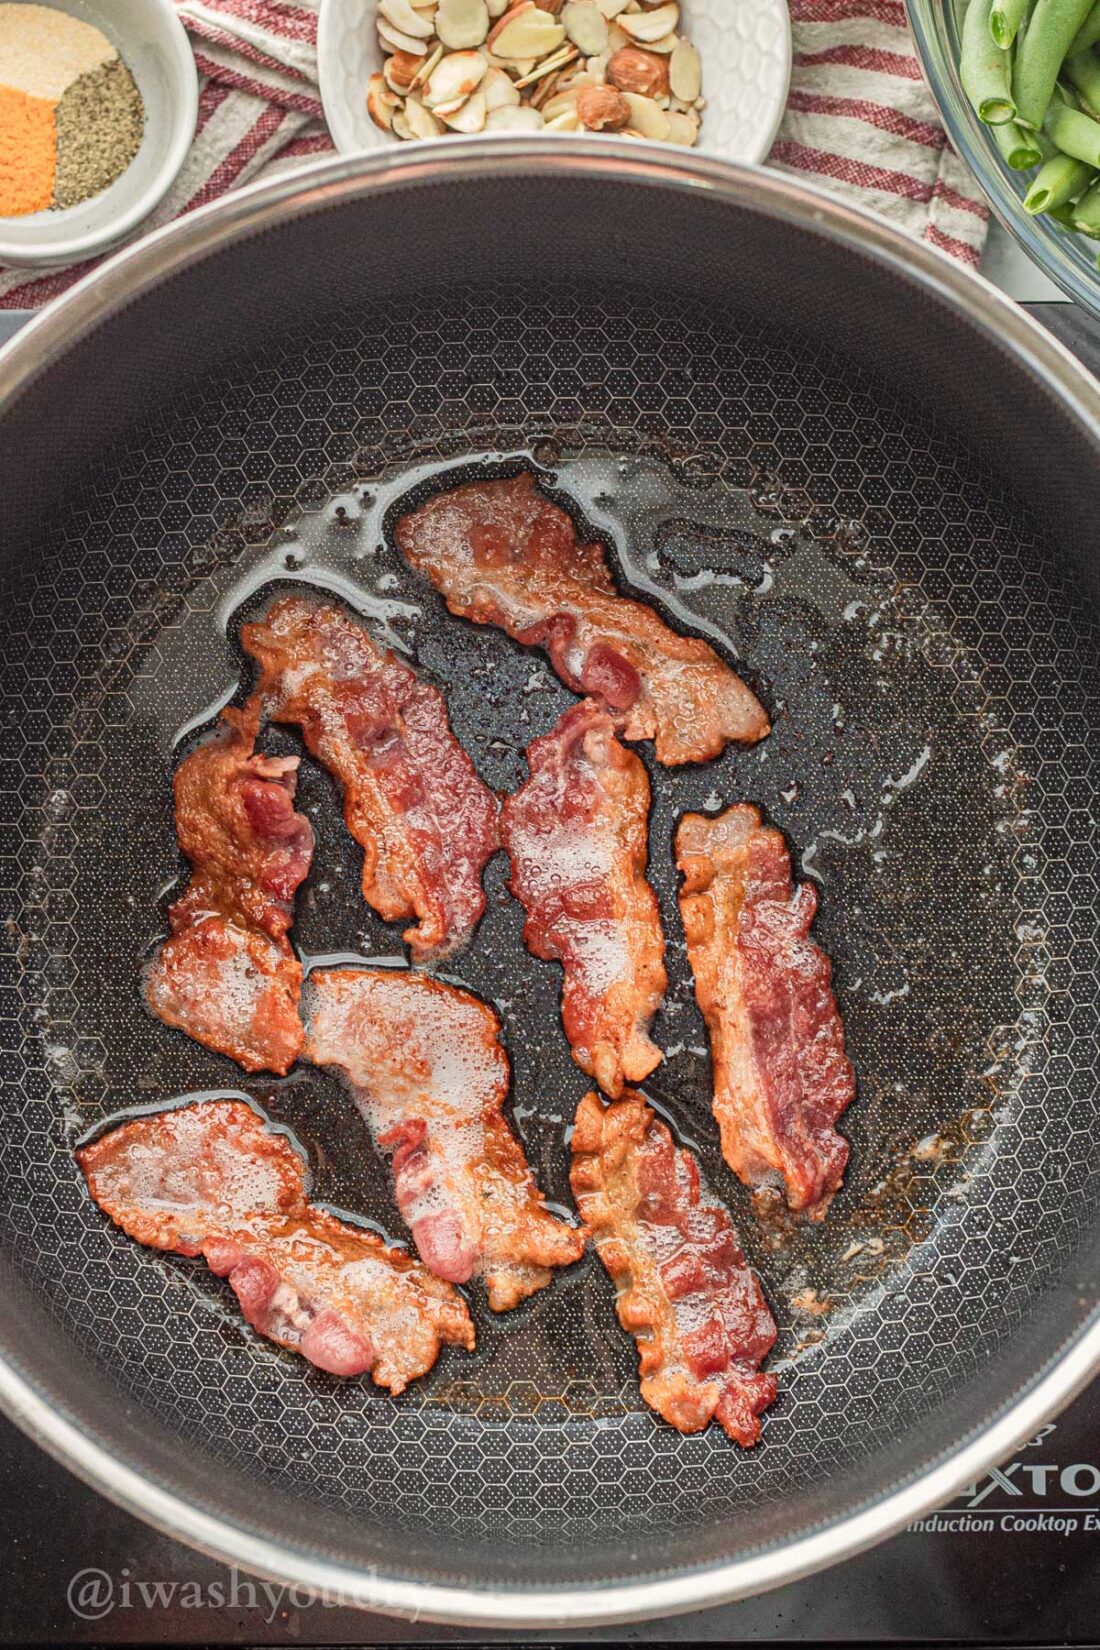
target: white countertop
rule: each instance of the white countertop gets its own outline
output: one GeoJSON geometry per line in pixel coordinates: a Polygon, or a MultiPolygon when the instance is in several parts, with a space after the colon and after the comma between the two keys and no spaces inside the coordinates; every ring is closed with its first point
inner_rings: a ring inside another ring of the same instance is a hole
{"type": "Polygon", "coordinates": [[[981,267],[984,274],[1011,297],[1021,302],[1070,302],[1062,292],[1032,261],[999,223],[992,220],[981,267]]]}

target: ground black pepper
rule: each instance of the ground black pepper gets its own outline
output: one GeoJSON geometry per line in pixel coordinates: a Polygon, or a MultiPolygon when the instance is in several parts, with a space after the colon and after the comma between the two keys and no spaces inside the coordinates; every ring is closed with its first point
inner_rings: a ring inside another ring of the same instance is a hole
{"type": "Polygon", "coordinates": [[[127,168],[140,147],[144,124],[144,111],[140,93],[126,64],[118,57],[81,75],[64,93],[56,107],[57,143],[57,166],[53,205],[58,208],[73,207],[106,188],[127,168]]]}

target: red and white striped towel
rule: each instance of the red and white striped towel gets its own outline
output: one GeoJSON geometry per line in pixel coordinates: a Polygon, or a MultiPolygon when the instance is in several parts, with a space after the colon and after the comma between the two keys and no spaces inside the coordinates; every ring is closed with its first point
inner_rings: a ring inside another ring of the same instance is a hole
{"type": "MultiPolygon", "coordinates": [[[[988,218],[975,183],[948,145],[908,33],[903,0],[789,0],[795,40],[790,104],[770,162],[811,176],[969,264],[978,263],[988,218]]],[[[197,135],[180,177],[145,228],[156,227],[234,187],[333,149],[323,123],[317,86],[316,39],[319,0],[175,0],[203,76],[197,135]]],[[[35,308],[61,293],[94,264],[86,263],[44,274],[0,268],[0,309],[35,308]]]]}
{"type": "Polygon", "coordinates": [[[769,162],[783,169],[806,173],[833,191],[871,209],[970,266],[979,263],[989,216],[973,176],[949,145],[911,39],[903,0],[790,0],[794,51],[791,88],[787,111],[769,162]]]}

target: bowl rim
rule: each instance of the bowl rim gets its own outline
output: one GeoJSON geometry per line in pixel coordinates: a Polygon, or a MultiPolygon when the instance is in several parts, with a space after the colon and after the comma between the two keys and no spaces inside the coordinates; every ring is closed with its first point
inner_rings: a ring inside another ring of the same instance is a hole
{"type": "MultiPolygon", "coordinates": [[[[717,198],[814,231],[875,261],[955,310],[1061,398],[1100,451],[1100,385],[1062,344],[984,278],[870,213],[790,175],[628,141],[595,148],[587,137],[564,137],[550,150],[536,137],[457,147],[445,139],[365,156],[328,158],[232,193],[130,245],[47,307],[0,350],[0,411],[56,364],[70,345],[159,283],[235,239],[257,235],[284,218],[416,181],[468,179],[488,174],[545,174],[549,166],[614,187],[617,180],[711,192],[717,198]]],[[[781,1586],[857,1554],[941,1506],[1032,1436],[1100,1371],[1099,1308],[1057,1349],[1000,1415],[947,1450],[932,1466],[848,1515],[781,1547],[666,1577],[540,1591],[446,1585],[369,1572],[254,1534],[227,1517],[206,1513],[115,1456],[53,1407],[13,1358],[0,1351],[0,1409],[51,1455],[108,1498],[166,1534],[223,1562],[337,1602],[407,1618],[495,1629],[577,1628],[653,1618],[716,1606],[781,1586]]]]}
{"type": "MultiPolygon", "coordinates": [[[[317,37],[318,85],[325,121],[338,153],[348,156],[373,152],[355,143],[347,129],[345,100],[337,97],[328,65],[336,51],[337,7],[346,4],[346,0],[320,0],[317,37]]],[[[768,121],[760,129],[748,154],[735,160],[703,142],[688,152],[708,155],[736,164],[754,165],[764,161],[776,139],[786,110],[793,64],[793,33],[787,0],[766,0],[773,8],[782,32],[782,77],[768,121]]],[[[498,142],[510,134],[484,132],[471,135],[449,133],[445,139],[452,146],[456,139],[468,145],[477,142],[498,142]]],[[[633,140],[632,145],[641,142],[664,153],[681,154],[684,146],[651,139],[633,140]]],[[[597,133],[574,134],[546,133],[541,139],[582,135],[590,142],[594,139],[603,143],[617,141],[613,134],[597,133]]],[[[389,143],[378,145],[381,149],[406,147],[391,134],[389,143]]]]}
{"type": "Polygon", "coordinates": [[[161,51],[173,70],[172,106],[175,113],[165,160],[144,189],[115,217],[98,228],[61,239],[38,242],[12,242],[3,235],[3,225],[6,220],[0,216],[0,260],[15,267],[59,267],[114,248],[156,209],[178,176],[194,138],[198,116],[198,73],[189,38],[172,0],[142,0],[148,15],[157,16],[161,33],[161,51]]]}
{"type": "Polygon", "coordinates": [[[945,16],[949,0],[905,0],[906,10],[926,80],[949,137],[971,170],[996,218],[1039,268],[1072,300],[1100,318],[1100,270],[1090,279],[1065,249],[1067,233],[1023,211],[1020,197],[1011,186],[1012,174],[997,154],[987,130],[963,94],[957,64],[937,32],[934,20],[937,15],[945,16]]]}

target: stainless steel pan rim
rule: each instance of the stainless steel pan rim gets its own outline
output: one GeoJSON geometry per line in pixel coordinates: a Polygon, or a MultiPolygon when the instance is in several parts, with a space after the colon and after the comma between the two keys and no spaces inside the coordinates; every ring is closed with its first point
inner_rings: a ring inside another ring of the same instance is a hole
{"type": "MultiPolygon", "coordinates": [[[[157,233],[109,261],[33,322],[0,355],[0,406],[11,399],[62,355],[66,346],[138,293],[226,241],[260,232],[285,216],[308,213],[328,203],[437,177],[443,165],[449,177],[554,170],[561,175],[704,190],[770,216],[811,226],[826,239],[854,248],[939,298],[1055,391],[1093,440],[1100,438],[1100,388],[1066,350],[988,283],[867,214],[839,204],[816,189],[775,174],[609,140],[585,139],[545,145],[537,140],[502,140],[470,146],[427,145],[361,160],[325,162],[229,197],[157,233]]],[[[40,1445],[98,1490],[161,1530],[224,1561],[329,1598],[398,1615],[488,1627],[536,1628],[589,1625],[658,1616],[714,1605],[783,1585],[861,1551],[945,1502],[1029,1437],[1084,1386],[1100,1366],[1100,1319],[1093,1318],[1008,1410],[932,1468],[857,1512],[783,1547],[669,1578],[591,1588],[516,1591],[428,1584],[342,1566],[249,1533],[226,1519],[206,1514],[123,1463],[51,1407],[13,1362],[0,1360],[0,1407],[40,1445]]]]}

